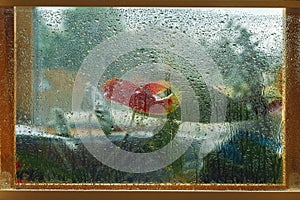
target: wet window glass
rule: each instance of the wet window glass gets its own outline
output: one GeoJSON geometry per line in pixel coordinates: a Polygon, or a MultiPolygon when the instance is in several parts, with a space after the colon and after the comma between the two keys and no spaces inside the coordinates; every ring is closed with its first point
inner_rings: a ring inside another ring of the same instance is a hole
{"type": "Polygon", "coordinates": [[[198,184],[204,183],[237,184],[283,184],[282,91],[283,22],[282,9],[245,9],[145,8],[57,8],[38,7],[33,11],[32,67],[18,70],[17,113],[16,135],[17,157],[16,167],[17,183],[175,183],[198,184]]]}

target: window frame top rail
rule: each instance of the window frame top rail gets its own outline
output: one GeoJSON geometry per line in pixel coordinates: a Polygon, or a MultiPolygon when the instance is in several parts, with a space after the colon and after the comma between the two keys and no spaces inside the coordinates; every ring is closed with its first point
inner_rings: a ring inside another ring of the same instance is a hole
{"type": "Polygon", "coordinates": [[[146,1],[138,0],[87,0],[83,1],[79,0],[54,0],[50,1],[36,0],[26,0],[28,1],[20,0],[0,0],[0,6],[104,6],[135,7],[254,7],[293,8],[300,8],[300,1],[296,0],[242,0],[176,0],[172,1],[166,0],[150,0],[146,1]]]}

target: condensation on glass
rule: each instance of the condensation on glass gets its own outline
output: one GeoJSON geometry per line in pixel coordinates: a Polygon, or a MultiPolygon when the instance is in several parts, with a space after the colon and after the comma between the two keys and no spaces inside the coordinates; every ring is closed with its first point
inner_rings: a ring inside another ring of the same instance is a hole
{"type": "Polygon", "coordinates": [[[32,67],[28,69],[18,69],[17,114],[16,134],[17,156],[17,183],[163,183],[278,184],[283,184],[282,103],[282,68],[283,40],[282,9],[192,9],[146,8],[51,8],[39,7],[34,9],[32,38],[24,38],[32,43],[32,58],[26,58],[27,54],[21,55],[24,60],[32,59],[32,67]]]}

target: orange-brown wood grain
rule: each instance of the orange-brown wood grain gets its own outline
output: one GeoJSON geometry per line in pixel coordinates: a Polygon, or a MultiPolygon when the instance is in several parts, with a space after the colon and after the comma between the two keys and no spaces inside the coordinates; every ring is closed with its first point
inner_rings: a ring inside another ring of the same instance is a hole
{"type": "Polygon", "coordinates": [[[285,105],[284,116],[285,147],[285,159],[286,167],[285,174],[286,172],[287,183],[290,188],[299,187],[300,185],[300,100],[300,47],[300,36],[299,32],[300,28],[300,9],[286,9],[286,37],[285,46],[286,44],[285,52],[285,67],[283,71],[284,95],[285,99],[284,104],[285,105]]]}
{"type": "Polygon", "coordinates": [[[0,8],[0,74],[0,109],[1,107],[0,115],[0,137],[1,163],[0,163],[2,182],[5,178],[8,185],[13,185],[14,181],[15,167],[14,163],[15,161],[15,137],[14,133],[15,115],[14,80],[14,24],[14,12],[13,8],[0,8]]]}
{"type": "Polygon", "coordinates": [[[29,183],[25,184],[17,184],[15,187],[18,189],[47,189],[51,190],[55,189],[64,190],[103,190],[120,191],[124,190],[137,191],[151,191],[155,190],[160,191],[158,190],[165,191],[227,191],[225,190],[237,191],[241,190],[248,191],[283,191],[288,188],[282,184],[182,184],[138,184],[83,184],[55,184],[47,183],[43,184],[33,183],[29,183]]]}
{"type": "Polygon", "coordinates": [[[211,192],[213,191],[205,192],[202,191],[198,192],[177,192],[165,191],[161,192],[147,191],[148,192],[142,191],[137,192],[127,191],[120,191],[116,192],[108,191],[92,191],[88,192],[84,191],[46,191],[21,191],[20,192],[10,191],[0,192],[2,199],[16,199],[29,200],[33,199],[54,200],[66,200],[71,199],[71,200],[94,199],[116,199],[145,200],[162,199],[173,200],[178,199],[187,200],[209,200],[213,199],[220,200],[218,199],[227,200],[237,199],[250,200],[263,200],[270,199],[275,200],[279,199],[290,200],[299,200],[299,193],[293,192],[279,192],[275,191],[271,192],[245,192],[239,191],[231,192],[225,191],[221,192],[217,191],[211,192]]]}

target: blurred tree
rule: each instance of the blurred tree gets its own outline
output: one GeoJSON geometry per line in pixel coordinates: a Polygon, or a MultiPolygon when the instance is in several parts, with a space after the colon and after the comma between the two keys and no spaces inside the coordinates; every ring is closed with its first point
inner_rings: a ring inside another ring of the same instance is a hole
{"type": "Polygon", "coordinates": [[[253,41],[252,34],[245,28],[239,25],[236,25],[232,20],[228,22],[225,28],[231,35],[222,35],[219,41],[216,42],[215,46],[210,48],[210,54],[219,67],[224,79],[225,84],[224,93],[228,95],[229,99],[228,105],[227,120],[230,121],[246,120],[250,118],[258,118],[267,114],[267,100],[263,93],[265,86],[264,73],[274,73],[280,67],[274,64],[271,59],[267,54],[259,49],[259,41],[253,41]]]}
{"type": "Polygon", "coordinates": [[[58,67],[70,70],[78,70],[83,60],[88,54],[91,49],[92,49],[104,39],[115,34],[123,29],[117,9],[109,8],[84,8],[79,7],[79,8],[66,9],[54,11],[53,10],[45,11],[41,11],[37,10],[36,15],[36,19],[40,19],[35,22],[36,45],[37,53],[37,68],[56,68],[58,67]],[[55,22],[51,21],[51,15],[55,15],[56,12],[61,12],[61,22],[55,22]]]}
{"type": "Polygon", "coordinates": [[[267,53],[259,49],[259,41],[252,40],[254,35],[245,28],[230,21],[225,28],[229,34],[222,37],[210,50],[210,54],[218,65],[223,76],[226,88],[222,88],[224,93],[228,96],[227,121],[239,121],[253,119],[255,123],[245,131],[238,129],[226,143],[220,145],[219,148],[209,153],[204,159],[204,165],[199,175],[200,182],[211,183],[278,183],[282,182],[282,157],[280,152],[282,147],[281,128],[280,122],[268,115],[268,105],[272,98],[280,98],[279,91],[266,94],[266,88],[270,87],[274,88],[276,80],[265,80],[265,75],[270,74],[276,76],[281,65],[272,60],[276,55],[269,57],[267,53]]]}

